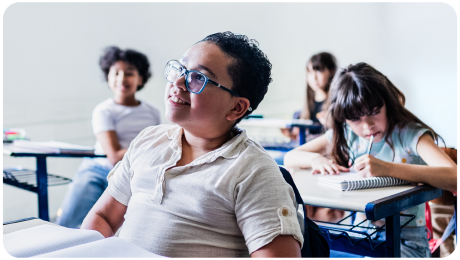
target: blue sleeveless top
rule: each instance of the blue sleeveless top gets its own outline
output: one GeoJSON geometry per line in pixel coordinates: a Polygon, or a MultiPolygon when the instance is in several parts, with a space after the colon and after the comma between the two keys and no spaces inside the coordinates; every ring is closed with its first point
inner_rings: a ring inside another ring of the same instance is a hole
{"type": "MultiPolygon", "coordinates": [[[[391,136],[394,147],[394,152],[384,138],[379,142],[373,144],[370,154],[376,158],[387,162],[402,163],[422,165],[426,165],[426,164],[417,152],[417,145],[420,138],[423,134],[428,133],[434,138],[434,134],[429,129],[423,128],[418,124],[414,123],[410,123],[404,128],[400,129],[396,127],[391,136]]],[[[370,142],[364,138],[357,135],[352,131],[351,127],[347,125],[344,130],[348,146],[350,150],[349,156],[355,160],[361,156],[367,154],[367,150],[370,142]]],[[[418,226],[425,226],[425,204],[421,204],[419,205],[401,212],[404,214],[412,214],[416,216],[415,221],[411,221],[408,225],[413,227],[418,226]]],[[[333,134],[332,128],[325,132],[328,142],[332,142],[333,134]]],[[[403,224],[404,219],[401,219],[401,224],[403,224]]]]}

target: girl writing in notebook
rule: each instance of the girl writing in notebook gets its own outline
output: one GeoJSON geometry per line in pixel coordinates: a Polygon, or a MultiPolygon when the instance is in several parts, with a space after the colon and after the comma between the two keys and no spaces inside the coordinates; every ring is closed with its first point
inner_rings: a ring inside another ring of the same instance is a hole
{"type": "Polygon", "coordinates": [[[107,48],[98,62],[108,84],[108,86],[113,93],[113,97],[102,102],[95,107],[92,117],[93,132],[96,138],[95,154],[106,154],[108,158],[84,158],[71,184],[62,204],[62,213],[57,219],[56,223],[63,226],[74,228],[79,227],[89,211],[108,185],[107,175],[116,163],[122,159],[130,143],[144,128],[160,124],[159,110],[146,102],[135,97],[136,92],[143,89],[151,74],[149,70],[150,65],[147,57],[143,54],[134,50],[122,50],[117,47],[113,46],[107,48]]]}
{"type": "MultiPolygon", "coordinates": [[[[395,87],[387,77],[366,63],[358,63],[341,70],[332,81],[329,101],[329,111],[331,119],[331,128],[323,135],[287,153],[285,157],[285,165],[289,167],[312,168],[312,173],[331,174],[337,174],[341,171],[347,172],[351,166],[364,177],[379,176],[387,176],[394,177],[412,182],[426,183],[439,188],[452,191],[457,189],[456,165],[437,145],[439,135],[404,107],[405,97],[401,91],[395,87]],[[368,155],[369,141],[373,135],[373,142],[372,149],[368,155]],[[330,154],[330,158],[326,158],[326,154],[330,154]]],[[[425,228],[425,205],[421,204],[402,213],[415,215],[416,219],[401,231],[401,257],[429,257],[430,253],[425,228]]]]}

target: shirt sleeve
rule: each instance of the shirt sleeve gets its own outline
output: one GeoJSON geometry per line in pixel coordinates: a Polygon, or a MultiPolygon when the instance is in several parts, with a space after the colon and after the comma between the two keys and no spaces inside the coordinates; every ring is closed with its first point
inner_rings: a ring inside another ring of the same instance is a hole
{"type": "MultiPolygon", "coordinates": [[[[131,165],[130,160],[130,156],[135,145],[137,138],[137,136],[131,143],[127,151],[124,155],[123,159],[117,163],[114,167],[109,173],[107,177],[108,183],[108,189],[111,195],[119,202],[126,206],[128,205],[130,199],[132,194],[131,189],[131,183],[130,183],[132,176],[131,165]]],[[[138,137],[141,135],[140,133],[138,137]]]]}
{"type": "Polygon", "coordinates": [[[428,129],[426,128],[407,128],[405,133],[403,137],[404,147],[406,148],[408,147],[413,153],[415,155],[419,156],[418,152],[417,151],[417,146],[421,136],[427,133],[434,139],[434,133],[428,129]]]}
{"type": "Polygon", "coordinates": [[[115,122],[110,112],[110,110],[99,105],[93,110],[92,121],[93,132],[95,135],[101,132],[115,130],[115,122]]]}
{"type": "Polygon", "coordinates": [[[238,180],[235,189],[235,212],[238,224],[243,234],[250,254],[260,248],[270,243],[279,235],[291,235],[303,246],[303,237],[297,216],[297,205],[294,193],[290,185],[286,183],[277,165],[271,160],[259,157],[257,160],[251,160],[238,180]]]}

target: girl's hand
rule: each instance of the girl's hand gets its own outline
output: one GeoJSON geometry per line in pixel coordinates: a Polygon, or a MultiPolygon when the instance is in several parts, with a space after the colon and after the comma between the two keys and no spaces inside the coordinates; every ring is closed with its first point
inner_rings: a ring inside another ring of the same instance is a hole
{"type": "Polygon", "coordinates": [[[297,140],[297,137],[299,133],[299,128],[297,127],[295,127],[291,129],[289,128],[282,128],[280,129],[283,135],[290,138],[290,139],[294,141],[297,140]]]}
{"type": "Polygon", "coordinates": [[[317,113],[316,116],[318,120],[322,125],[326,125],[326,111],[321,111],[317,113]]]}
{"type": "Polygon", "coordinates": [[[321,174],[323,175],[330,174],[340,174],[340,171],[345,172],[350,172],[349,168],[344,167],[336,164],[333,160],[328,159],[323,156],[319,154],[318,155],[318,156],[313,159],[311,167],[312,167],[312,174],[322,173],[321,174]]]}
{"type": "Polygon", "coordinates": [[[371,155],[366,154],[360,157],[355,161],[354,166],[355,170],[359,173],[361,177],[378,177],[389,176],[390,169],[390,164],[387,162],[378,159],[371,155]]]}

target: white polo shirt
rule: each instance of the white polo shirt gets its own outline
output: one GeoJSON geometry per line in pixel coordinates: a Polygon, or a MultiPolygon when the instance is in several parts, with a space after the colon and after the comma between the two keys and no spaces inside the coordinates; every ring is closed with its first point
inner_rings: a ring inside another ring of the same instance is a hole
{"type": "Polygon", "coordinates": [[[183,129],[176,125],[161,125],[146,128],[134,139],[124,157],[109,174],[109,192],[119,202],[127,206],[123,227],[120,233],[120,237],[156,254],[172,257],[237,257],[246,256],[267,244],[279,235],[291,235],[303,245],[303,238],[297,217],[297,205],[292,188],[286,183],[273,159],[256,143],[248,138],[244,130],[234,129],[240,133],[219,148],[200,157],[186,165],[165,170],[175,165],[181,157],[183,129]]]}

